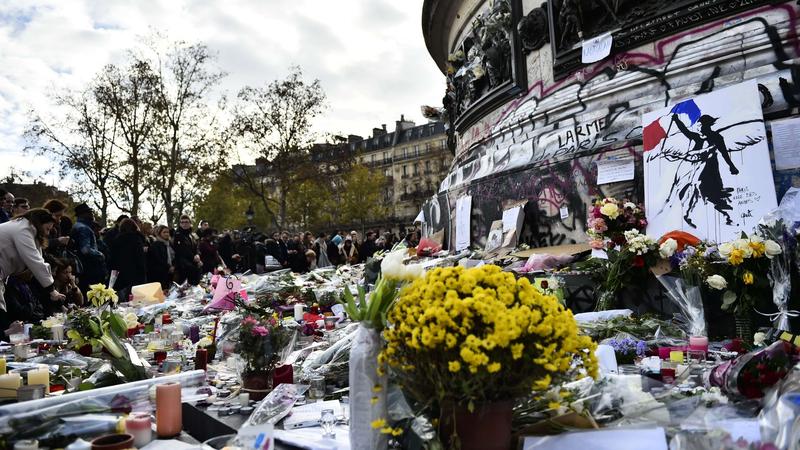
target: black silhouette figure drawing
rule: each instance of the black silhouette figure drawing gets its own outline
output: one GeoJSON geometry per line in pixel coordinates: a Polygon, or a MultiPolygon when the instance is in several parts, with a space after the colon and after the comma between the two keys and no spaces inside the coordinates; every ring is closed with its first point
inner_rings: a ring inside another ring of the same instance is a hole
{"type": "Polygon", "coordinates": [[[683,175],[679,169],[674,178],[671,189],[670,198],[679,185],[684,184],[678,191],[678,197],[685,206],[683,220],[692,227],[697,228],[689,217],[701,199],[713,205],[715,210],[725,217],[727,226],[735,224],[730,215],[732,208],[730,199],[735,189],[724,186],[720,172],[718,155],[722,156],[732,175],[738,175],[739,171],[731,160],[729,151],[724,138],[721,133],[712,128],[718,119],[707,115],[701,116],[698,121],[700,128],[700,132],[693,132],[682,122],[677,114],[672,114],[672,120],[680,132],[694,144],[689,151],[685,160],[681,164],[687,163],[689,166],[683,175]],[[689,180],[684,179],[688,176],[689,180]]]}

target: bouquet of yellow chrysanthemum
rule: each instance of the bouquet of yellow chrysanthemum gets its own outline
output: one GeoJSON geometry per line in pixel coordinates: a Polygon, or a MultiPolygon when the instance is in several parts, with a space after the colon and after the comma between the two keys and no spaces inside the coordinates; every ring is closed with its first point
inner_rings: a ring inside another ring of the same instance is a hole
{"type": "Polygon", "coordinates": [[[552,384],[596,374],[595,345],[589,337],[580,335],[572,313],[561,305],[555,297],[542,295],[525,277],[520,279],[496,266],[489,265],[472,269],[459,267],[434,269],[404,289],[388,316],[389,327],[384,334],[387,344],[381,356],[397,374],[404,389],[421,404],[462,405],[471,411],[482,404],[511,400],[531,393],[548,389],[552,384]]]}
{"type": "Polygon", "coordinates": [[[106,304],[116,304],[118,301],[118,297],[115,290],[106,286],[101,283],[90,285],[90,289],[87,293],[87,297],[95,307],[100,307],[106,304]]]}

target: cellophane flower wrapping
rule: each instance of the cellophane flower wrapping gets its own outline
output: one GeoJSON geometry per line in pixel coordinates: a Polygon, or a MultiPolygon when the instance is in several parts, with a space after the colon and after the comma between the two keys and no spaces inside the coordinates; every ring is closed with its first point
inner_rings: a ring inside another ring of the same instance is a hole
{"type": "Polygon", "coordinates": [[[793,352],[793,346],[785,341],[779,340],[769,346],[743,355],[735,359],[724,363],[716,367],[709,372],[707,385],[721,387],[725,394],[749,398],[760,398],[787,374],[794,363],[793,352]]]}
{"type": "MultiPolygon", "coordinates": [[[[772,442],[780,449],[788,448],[792,441],[792,435],[798,426],[795,419],[800,413],[800,404],[797,397],[800,390],[800,366],[795,366],[781,382],[767,392],[762,401],[762,408],[759,414],[759,423],[762,438],[768,442],[772,442]]],[[[795,437],[794,442],[798,441],[795,437]]]]}
{"type": "Polygon", "coordinates": [[[778,312],[773,318],[774,327],[780,330],[790,331],[789,314],[789,302],[791,291],[791,262],[797,242],[795,237],[800,221],[800,190],[792,188],[784,195],[778,208],[761,219],[758,228],[759,234],[765,239],[766,255],[770,260],[770,266],[768,277],[773,290],[773,302],[777,308],[778,312]]]}
{"type": "Polygon", "coordinates": [[[385,420],[387,416],[387,404],[386,389],[388,382],[388,377],[383,367],[378,368],[380,363],[378,357],[382,349],[382,344],[380,334],[377,330],[369,328],[361,324],[358,328],[350,353],[349,375],[350,397],[350,441],[352,450],[378,450],[387,449],[388,439],[386,434],[381,433],[380,428],[374,428],[373,423],[380,420],[385,420]]]}
{"type": "Polygon", "coordinates": [[[686,283],[680,278],[672,276],[665,275],[656,277],[664,288],[667,295],[679,308],[681,312],[680,323],[685,332],[690,336],[707,336],[707,328],[701,294],[699,286],[693,286],[686,283]]]}

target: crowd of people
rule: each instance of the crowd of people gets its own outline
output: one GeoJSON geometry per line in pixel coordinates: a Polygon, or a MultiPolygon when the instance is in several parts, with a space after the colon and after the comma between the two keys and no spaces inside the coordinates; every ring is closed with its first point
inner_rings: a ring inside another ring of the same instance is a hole
{"type": "Polygon", "coordinates": [[[416,246],[420,237],[415,231],[399,238],[390,232],[367,231],[362,239],[357,231],[326,234],[275,232],[268,236],[253,229],[217,231],[203,220],[196,229],[189,215],[180,216],[176,230],[164,225],[155,226],[136,217],[121,215],[110,228],[96,222],[94,212],[86,203],[74,207],[74,221],[67,215],[68,205],[58,200],[49,200],[39,208],[32,208],[29,201],[0,189],[0,331],[13,321],[35,322],[55,313],[83,304],[86,293],[92,284],[112,282],[121,299],[127,298],[133,286],[153,282],[159,282],[163,289],[169,289],[172,283],[197,285],[203,276],[223,266],[234,273],[263,272],[286,269],[301,273],[323,267],[362,263],[379,251],[416,246]]]}

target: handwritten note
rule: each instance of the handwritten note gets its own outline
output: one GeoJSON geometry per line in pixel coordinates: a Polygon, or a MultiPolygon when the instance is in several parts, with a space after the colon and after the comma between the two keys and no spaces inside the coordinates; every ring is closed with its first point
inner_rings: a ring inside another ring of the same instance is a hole
{"type": "Polygon", "coordinates": [[[585,64],[593,63],[601,60],[609,56],[612,47],[613,39],[611,33],[605,33],[583,42],[582,49],[582,56],[581,61],[585,64]]]}
{"type": "Polygon", "coordinates": [[[502,220],[502,231],[507,232],[513,229],[518,229],[521,224],[520,222],[522,218],[522,206],[511,208],[503,211],[502,220]]]}
{"type": "Polygon", "coordinates": [[[794,118],[771,122],[775,167],[776,170],[786,170],[800,167],[800,119],[794,118]]]}
{"type": "Polygon", "coordinates": [[[469,248],[470,244],[470,227],[471,205],[471,196],[465,196],[458,199],[456,203],[456,251],[460,251],[469,248]]]}
{"type": "Polygon", "coordinates": [[[600,160],[596,162],[598,170],[597,183],[599,185],[616,182],[633,180],[635,172],[634,160],[631,158],[627,158],[623,159],[616,159],[600,160]]]}
{"type": "Polygon", "coordinates": [[[560,213],[560,219],[562,219],[563,220],[568,218],[569,216],[569,210],[567,206],[562,206],[559,211],[560,213]]]}

